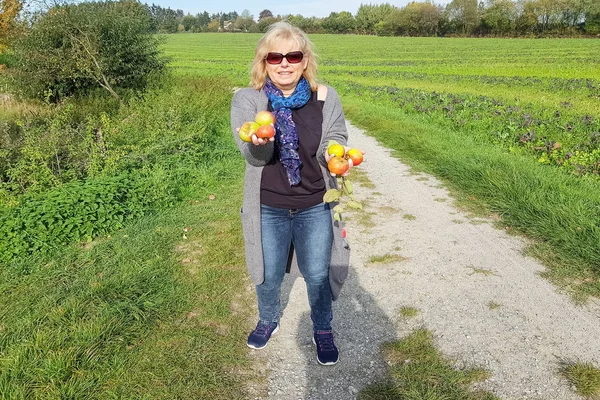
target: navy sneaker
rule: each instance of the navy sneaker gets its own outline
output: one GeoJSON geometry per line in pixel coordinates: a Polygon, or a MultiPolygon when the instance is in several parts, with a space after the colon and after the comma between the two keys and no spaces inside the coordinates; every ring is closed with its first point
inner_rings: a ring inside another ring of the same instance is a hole
{"type": "Polygon", "coordinates": [[[333,365],[337,363],[339,359],[339,353],[337,348],[334,343],[332,331],[316,331],[313,336],[313,343],[315,343],[317,348],[317,356],[318,362],[322,365],[333,365]]]}
{"type": "Polygon", "coordinates": [[[247,342],[248,347],[255,349],[261,349],[265,347],[271,336],[277,332],[279,328],[278,323],[274,322],[268,323],[264,321],[259,321],[255,329],[249,334],[247,342]]]}

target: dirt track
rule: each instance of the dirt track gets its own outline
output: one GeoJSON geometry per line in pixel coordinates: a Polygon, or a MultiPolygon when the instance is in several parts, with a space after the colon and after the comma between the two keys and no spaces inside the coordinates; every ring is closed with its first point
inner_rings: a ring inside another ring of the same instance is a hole
{"type": "Polygon", "coordinates": [[[285,307],[280,331],[258,355],[257,362],[267,362],[270,399],[353,399],[361,388],[382,378],[386,367],[378,351],[381,343],[405,336],[418,327],[425,327],[434,333],[437,347],[458,366],[479,366],[489,370],[493,376],[480,386],[504,399],[580,399],[566,380],[557,372],[561,361],[600,361],[600,309],[597,305],[578,306],[537,274],[545,268],[538,262],[521,254],[526,242],[494,227],[492,221],[472,217],[455,207],[447,192],[435,178],[422,174],[416,174],[358,129],[349,124],[350,144],[366,151],[366,160],[359,168],[366,173],[374,188],[354,184],[357,199],[369,201],[362,217],[357,214],[348,215],[346,226],[352,250],[350,275],[339,300],[334,303],[334,329],[340,353],[340,362],[331,368],[318,365],[311,339],[311,327],[304,283],[296,273],[286,277],[283,290],[285,307]],[[405,306],[417,308],[420,312],[416,318],[404,319],[398,311],[405,306]],[[368,262],[372,256],[397,255],[396,261],[384,264],[368,262]],[[364,218],[374,226],[366,227],[364,218]]]}

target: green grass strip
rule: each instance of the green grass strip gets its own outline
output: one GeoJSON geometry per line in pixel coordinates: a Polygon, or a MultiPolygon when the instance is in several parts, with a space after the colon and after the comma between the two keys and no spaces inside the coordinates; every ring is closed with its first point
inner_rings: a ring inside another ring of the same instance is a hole
{"type": "Polygon", "coordinates": [[[590,363],[576,362],[574,363],[567,363],[562,368],[562,373],[575,387],[578,393],[583,396],[592,396],[593,399],[600,397],[600,369],[590,363]]]}
{"type": "Polygon", "coordinates": [[[457,370],[452,365],[434,346],[432,333],[424,329],[418,329],[403,339],[384,346],[384,356],[389,366],[390,377],[388,381],[371,385],[362,390],[358,397],[361,400],[385,400],[398,399],[415,400],[436,399],[459,400],[493,400],[498,398],[488,392],[471,390],[470,386],[474,383],[486,379],[490,376],[488,371],[476,368],[457,370]]]}
{"type": "MultiPolygon", "coordinates": [[[[243,247],[237,213],[241,197],[242,178],[238,173],[235,179],[196,188],[189,202],[156,215],[146,216],[110,237],[99,239],[85,246],[68,248],[49,262],[30,258],[21,263],[31,265],[23,275],[15,273],[16,266],[0,271],[0,360],[0,391],[3,399],[196,399],[201,398],[228,399],[245,398],[244,383],[248,379],[246,351],[244,344],[247,312],[252,308],[245,303],[243,247]]],[[[241,162],[224,162],[221,167],[242,171],[241,162]]]]}

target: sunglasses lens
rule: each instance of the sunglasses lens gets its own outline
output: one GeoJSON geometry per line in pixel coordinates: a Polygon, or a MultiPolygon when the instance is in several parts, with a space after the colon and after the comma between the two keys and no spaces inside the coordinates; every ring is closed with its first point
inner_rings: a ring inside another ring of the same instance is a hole
{"type": "Polygon", "coordinates": [[[266,58],[265,58],[268,63],[273,65],[280,64],[285,57],[289,63],[293,64],[301,62],[303,59],[303,53],[300,51],[294,51],[284,55],[280,53],[271,52],[267,54],[266,58]]]}
{"type": "Polygon", "coordinates": [[[277,64],[281,63],[284,57],[282,54],[278,53],[268,53],[266,59],[266,61],[270,64],[277,64]]]}
{"type": "Polygon", "coordinates": [[[303,53],[299,51],[295,52],[291,52],[286,55],[286,60],[287,58],[288,62],[293,64],[301,62],[303,58],[303,53]]]}

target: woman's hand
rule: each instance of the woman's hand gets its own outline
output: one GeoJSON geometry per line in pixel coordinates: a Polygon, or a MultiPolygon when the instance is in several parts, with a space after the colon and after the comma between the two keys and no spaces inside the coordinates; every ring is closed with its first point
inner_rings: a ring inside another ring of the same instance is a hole
{"type": "MultiPolygon", "coordinates": [[[[265,145],[269,143],[270,142],[274,142],[275,138],[276,137],[272,137],[268,139],[258,138],[255,133],[251,135],[251,140],[254,145],[265,145]]],[[[240,133],[239,132],[240,128],[241,127],[236,128],[236,132],[240,133]]]]}
{"type": "MultiPolygon", "coordinates": [[[[349,158],[347,158],[347,159],[349,166],[348,170],[342,175],[340,176],[347,176],[350,170],[353,166],[353,161],[349,158]]],[[[325,150],[325,159],[328,164],[330,160],[335,156],[328,154],[328,150],[326,148],[325,150]]],[[[344,145],[344,153],[347,153],[347,151],[352,148],[344,145]]],[[[331,176],[336,176],[336,174],[335,173],[331,173],[330,172],[331,176]]],[[[363,155],[365,154],[365,151],[361,150],[360,150],[363,155]]]]}
{"type": "Polygon", "coordinates": [[[254,133],[251,138],[252,138],[252,143],[255,145],[265,145],[269,143],[270,142],[274,142],[275,138],[276,137],[272,137],[268,139],[258,138],[254,133]]]}

